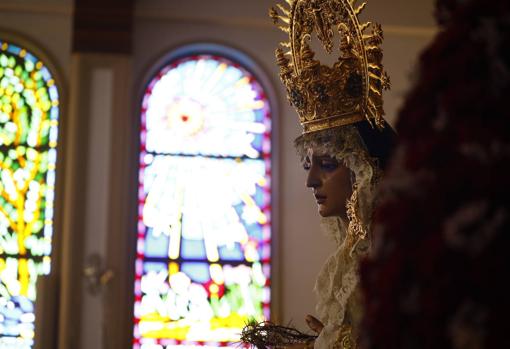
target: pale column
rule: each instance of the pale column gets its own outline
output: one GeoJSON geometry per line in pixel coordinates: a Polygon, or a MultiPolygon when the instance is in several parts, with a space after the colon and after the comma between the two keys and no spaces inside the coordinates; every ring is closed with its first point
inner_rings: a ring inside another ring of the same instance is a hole
{"type": "Polygon", "coordinates": [[[70,107],[67,132],[66,186],[64,203],[66,207],[63,234],[62,281],[59,335],[59,348],[87,349],[92,348],[99,349],[128,347],[128,343],[132,314],[132,272],[134,247],[133,232],[135,228],[133,206],[136,201],[136,179],[133,169],[136,163],[134,143],[136,127],[132,111],[131,61],[129,55],[115,54],[82,54],[73,54],[72,62],[70,107]]]}

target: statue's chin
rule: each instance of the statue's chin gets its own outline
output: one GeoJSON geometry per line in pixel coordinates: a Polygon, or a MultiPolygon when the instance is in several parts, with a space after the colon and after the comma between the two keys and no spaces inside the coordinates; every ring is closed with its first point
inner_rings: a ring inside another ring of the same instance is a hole
{"type": "Polygon", "coordinates": [[[334,212],[325,205],[319,204],[318,207],[318,212],[320,216],[325,218],[330,217],[338,217],[342,218],[347,219],[347,215],[345,210],[342,212],[334,212]]]}

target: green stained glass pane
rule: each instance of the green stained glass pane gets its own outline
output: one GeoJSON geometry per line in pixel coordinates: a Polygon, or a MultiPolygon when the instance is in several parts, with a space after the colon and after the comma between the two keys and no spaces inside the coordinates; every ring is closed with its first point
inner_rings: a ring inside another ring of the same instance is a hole
{"type": "Polygon", "coordinates": [[[55,167],[56,155],[49,156],[49,152],[54,152],[55,143],[50,144],[48,135],[53,132],[57,135],[57,120],[51,121],[50,112],[52,105],[58,105],[58,93],[50,95],[49,90],[54,84],[52,77],[40,73],[45,64],[35,60],[34,56],[16,45],[0,40],[0,146],[2,150],[0,157],[0,342],[0,348],[29,348],[33,347],[35,317],[34,308],[37,295],[35,286],[38,275],[49,274],[51,265],[51,244],[53,211],[55,167]]]}

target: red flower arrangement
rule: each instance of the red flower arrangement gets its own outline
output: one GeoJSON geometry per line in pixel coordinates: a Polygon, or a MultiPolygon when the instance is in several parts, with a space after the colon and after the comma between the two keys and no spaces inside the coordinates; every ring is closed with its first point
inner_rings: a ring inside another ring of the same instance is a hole
{"type": "Polygon", "coordinates": [[[510,0],[444,0],[437,2],[436,15],[442,28],[432,44],[421,56],[418,81],[410,93],[402,110],[397,125],[400,143],[385,176],[380,207],[375,214],[374,255],[362,265],[361,276],[366,302],[364,325],[360,345],[366,349],[429,348],[510,348],[510,156],[510,0]]]}

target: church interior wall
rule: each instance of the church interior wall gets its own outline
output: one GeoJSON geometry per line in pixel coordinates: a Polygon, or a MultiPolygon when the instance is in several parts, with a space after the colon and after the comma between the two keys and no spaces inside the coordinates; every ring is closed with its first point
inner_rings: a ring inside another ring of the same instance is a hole
{"type": "MultiPolygon", "coordinates": [[[[274,55],[278,42],[285,39],[284,35],[274,27],[267,16],[268,8],[274,4],[274,0],[218,0],[214,1],[192,0],[138,0],[135,7],[132,60],[133,94],[138,99],[151,69],[165,54],[181,45],[198,42],[219,44],[232,47],[249,56],[260,68],[273,92],[273,116],[276,125],[273,139],[276,175],[273,179],[277,204],[274,208],[275,235],[273,295],[275,320],[304,328],[303,314],[314,313],[313,287],[316,275],[331,250],[331,245],[319,230],[319,221],[313,197],[305,187],[305,176],[291,143],[301,133],[295,112],[286,100],[285,92],[279,81],[274,55]]],[[[385,105],[388,120],[394,125],[398,110],[406,91],[412,82],[413,68],[419,52],[434,35],[435,29],[432,18],[433,0],[388,0],[384,1],[371,1],[364,16],[382,24],[385,29],[384,63],[391,77],[393,88],[386,94],[385,105]]],[[[8,0],[0,0],[0,35],[11,32],[32,41],[44,49],[62,74],[65,86],[69,86],[71,63],[72,0],[29,0],[14,3],[8,0]]],[[[126,272],[132,272],[132,266],[126,266],[126,272]]]]}
{"type": "Polygon", "coordinates": [[[43,50],[64,79],[66,84],[70,74],[71,54],[72,18],[72,0],[59,0],[29,1],[15,2],[7,0],[0,0],[0,32],[13,35],[23,41],[27,41],[31,42],[39,47],[43,50]]]}

